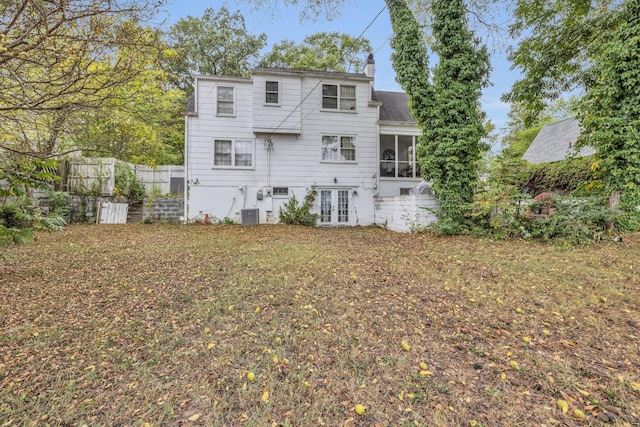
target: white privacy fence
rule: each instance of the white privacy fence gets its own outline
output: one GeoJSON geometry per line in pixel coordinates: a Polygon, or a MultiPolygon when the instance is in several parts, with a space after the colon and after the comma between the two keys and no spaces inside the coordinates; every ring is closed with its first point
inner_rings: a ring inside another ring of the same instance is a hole
{"type": "Polygon", "coordinates": [[[407,233],[419,231],[429,224],[437,221],[433,210],[438,209],[439,205],[434,195],[421,194],[423,195],[407,195],[383,197],[377,197],[374,199],[375,209],[375,223],[390,230],[407,233]]]}
{"type": "Polygon", "coordinates": [[[137,178],[138,182],[144,186],[147,194],[154,192],[162,194],[182,194],[184,190],[184,165],[166,165],[155,167],[133,164],[110,158],[74,158],[61,162],[60,173],[62,180],[61,190],[73,193],[88,193],[96,195],[114,195],[119,175],[132,173],[137,178]]]}

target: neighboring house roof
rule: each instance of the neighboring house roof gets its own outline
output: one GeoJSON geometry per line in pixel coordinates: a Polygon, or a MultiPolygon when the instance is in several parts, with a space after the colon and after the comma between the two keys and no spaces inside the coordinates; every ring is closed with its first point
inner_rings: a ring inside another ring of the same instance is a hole
{"type": "Polygon", "coordinates": [[[398,92],[380,91],[374,90],[372,98],[375,101],[381,102],[380,113],[380,121],[395,122],[401,122],[416,123],[415,119],[411,116],[411,111],[409,107],[409,99],[407,94],[402,92],[398,92]]]}
{"type": "Polygon", "coordinates": [[[575,149],[575,145],[580,133],[580,124],[576,119],[571,118],[543,126],[521,159],[534,163],[542,163],[560,161],[564,160],[574,154],[578,157],[584,157],[594,154],[595,150],[591,147],[584,147],[576,154],[575,149]]]}

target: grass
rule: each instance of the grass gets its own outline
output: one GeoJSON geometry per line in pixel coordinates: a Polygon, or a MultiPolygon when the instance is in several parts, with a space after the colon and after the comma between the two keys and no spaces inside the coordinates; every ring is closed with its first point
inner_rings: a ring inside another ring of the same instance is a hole
{"type": "Polygon", "coordinates": [[[167,425],[326,426],[422,425],[437,426],[596,425],[611,413],[618,425],[640,423],[640,235],[628,236],[623,242],[571,248],[525,241],[496,242],[462,237],[438,238],[430,234],[404,235],[373,228],[316,229],[287,226],[176,226],[143,224],[122,226],[71,226],[65,232],[39,235],[36,243],[12,248],[10,260],[0,267],[0,425],[167,425]],[[569,411],[563,414],[555,403],[559,398],[568,401],[569,411]],[[367,407],[363,416],[354,413],[355,404],[367,407]],[[576,408],[587,414],[584,421],[572,415],[576,408]],[[420,374],[419,362],[426,362],[429,372],[420,374]],[[404,339],[411,345],[407,352],[400,345],[404,339]]]}

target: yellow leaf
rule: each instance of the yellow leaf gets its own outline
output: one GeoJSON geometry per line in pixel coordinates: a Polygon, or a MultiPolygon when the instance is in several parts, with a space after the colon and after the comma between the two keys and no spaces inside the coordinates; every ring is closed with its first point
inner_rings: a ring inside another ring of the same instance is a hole
{"type": "Polygon", "coordinates": [[[421,370],[420,373],[421,376],[429,376],[433,374],[430,371],[426,370],[421,370]]]}
{"type": "Polygon", "coordinates": [[[258,313],[262,310],[261,309],[259,306],[255,308],[255,312],[258,313]]]}
{"type": "Polygon", "coordinates": [[[266,403],[267,402],[269,398],[269,394],[268,390],[265,390],[262,395],[261,397],[261,401],[264,403],[266,403]]]}
{"type": "Polygon", "coordinates": [[[409,351],[411,347],[410,346],[406,340],[403,340],[401,343],[402,349],[406,351],[409,351]]]}
{"type": "Polygon", "coordinates": [[[199,413],[197,414],[195,414],[188,418],[189,421],[197,421],[201,416],[201,414],[199,413]]]}
{"type": "Polygon", "coordinates": [[[524,338],[523,336],[523,341],[526,343],[531,343],[531,338],[527,336],[525,336],[524,338]]]}
{"type": "Polygon", "coordinates": [[[499,304],[503,304],[503,300],[502,299],[498,297],[497,299],[496,297],[496,302],[499,304]]]}
{"type": "Polygon", "coordinates": [[[631,382],[630,384],[632,389],[635,391],[640,391],[640,382],[631,382]]]}
{"type": "Polygon", "coordinates": [[[427,370],[427,364],[425,362],[421,362],[419,365],[420,370],[424,371],[427,370]]]}
{"type": "Polygon", "coordinates": [[[569,409],[568,404],[565,400],[560,399],[560,400],[557,401],[557,404],[558,408],[563,412],[561,413],[567,413],[568,409],[569,409]]]}
{"type": "Polygon", "coordinates": [[[585,396],[589,396],[592,394],[589,392],[584,390],[578,389],[577,390],[578,392],[585,396]]]}
{"type": "Polygon", "coordinates": [[[279,360],[278,356],[273,356],[273,358],[272,359],[274,363],[278,363],[279,361],[279,360]]]}
{"type": "Polygon", "coordinates": [[[510,351],[509,351],[506,353],[507,357],[511,357],[513,353],[510,351]]]}
{"type": "Polygon", "coordinates": [[[507,376],[506,373],[501,373],[501,379],[504,380],[505,380],[507,376]]]}
{"type": "Polygon", "coordinates": [[[213,342],[210,342],[207,346],[208,349],[211,349],[215,347],[215,342],[211,341],[213,342]]]}
{"type": "Polygon", "coordinates": [[[520,368],[519,367],[518,363],[519,362],[511,360],[513,361],[509,361],[511,362],[509,363],[512,368],[516,369],[520,368]]]}
{"type": "Polygon", "coordinates": [[[575,409],[573,415],[577,418],[584,420],[586,417],[585,413],[579,409],[575,409]]]}
{"type": "Polygon", "coordinates": [[[355,410],[356,414],[361,415],[363,415],[365,411],[365,407],[362,405],[359,404],[355,406],[355,410]]]}
{"type": "Polygon", "coordinates": [[[549,330],[548,329],[544,329],[543,332],[543,333],[545,336],[549,336],[551,334],[549,330]]]}
{"type": "Polygon", "coordinates": [[[518,307],[514,310],[518,313],[522,313],[523,310],[519,307],[518,307]]]}
{"type": "Polygon", "coordinates": [[[475,420],[471,420],[470,422],[470,426],[472,427],[476,427],[478,424],[479,423],[475,420]]]}

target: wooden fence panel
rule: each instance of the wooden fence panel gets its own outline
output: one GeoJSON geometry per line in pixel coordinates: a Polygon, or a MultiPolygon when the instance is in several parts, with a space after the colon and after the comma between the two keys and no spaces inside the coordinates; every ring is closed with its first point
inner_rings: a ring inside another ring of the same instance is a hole
{"type": "Polygon", "coordinates": [[[63,189],[71,193],[89,193],[97,195],[113,195],[115,184],[115,178],[119,168],[127,168],[133,172],[149,194],[155,191],[161,194],[171,194],[171,178],[184,178],[184,165],[166,165],[155,167],[136,165],[111,158],[76,158],[68,161],[68,165],[64,169],[65,173],[63,189]]]}

